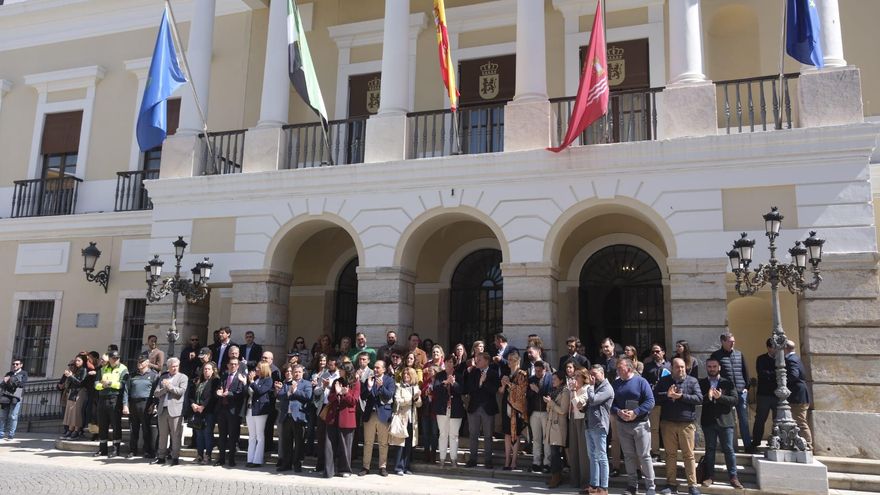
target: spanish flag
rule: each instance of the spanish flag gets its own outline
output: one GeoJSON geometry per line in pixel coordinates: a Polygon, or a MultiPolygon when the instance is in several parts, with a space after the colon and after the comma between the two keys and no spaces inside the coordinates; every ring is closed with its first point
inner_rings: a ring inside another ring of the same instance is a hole
{"type": "Polygon", "coordinates": [[[434,0],[433,9],[434,17],[436,28],[440,69],[441,75],[448,92],[451,110],[455,112],[457,108],[459,93],[457,89],[454,67],[452,61],[447,28],[444,0],[434,0]]]}

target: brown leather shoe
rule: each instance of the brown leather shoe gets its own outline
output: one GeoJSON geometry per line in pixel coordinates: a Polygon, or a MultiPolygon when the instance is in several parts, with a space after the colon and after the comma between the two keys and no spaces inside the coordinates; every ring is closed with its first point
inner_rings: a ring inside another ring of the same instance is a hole
{"type": "Polygon", "coordinates": [[[740,482],[737,477],[734,477],[730,478],[730,484],[733,488],[738,489],[742,489],[744,488],[742,484],[740,482]]]}
{"type": "Polygon", "coordinates": [[[548,482],[548,488],[554,488],[558,487],[561,483],[561,474],[559,473],[556,473],[552,474],[550,479],[548,482]]]}

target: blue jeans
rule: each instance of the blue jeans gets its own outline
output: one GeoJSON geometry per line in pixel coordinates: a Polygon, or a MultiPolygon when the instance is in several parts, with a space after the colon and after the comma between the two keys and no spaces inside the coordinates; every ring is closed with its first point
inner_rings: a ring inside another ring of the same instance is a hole
{"type": "MultiPolygon", "coordinates": [[[[747,396],[747,393],[744,389],[744,391],[737,393],[738,399],[735,407],[739,425],[740,434],[743,442],[744,448],[748,448],[751,444],[751,438],[749,426],[749,416],[747,396]]],[[[736,446],[735,441],[732,445],[736,446]]]]}
{"type": "Polygon", "coordinates": [[[606,447],[607,441],[607,431],[603,428],[591,428],[586,431],[587,446],[590,464],[590,486],[606,489],[608,488],[609,467],[606,447]]]}
{"type": "Polygon", "coordinates": [[[0,409],[0,438],[4,438],[13,439],[14,437],[17,426],[19,413],[21,408],[21,401],[19,399],[15,405],[0,409]]]}
{"type": "Polygon", "coordinates": [[[210,457],[214,445],[214,437],[215,415],[212,413],[203,414],[204,422],[204,426],[202,429],[193,431],[196,437],[196,444],[198,455],[206,454],[210,457]]]}
{"type": "MultiPolygon", "coordinates": [[[[705,455],[708,462],[712,463],[713,468],[718,439],[720,439],[721,447],[724,454],[727,469],[729,477],[736,477],[736,459],[733,446],[734,438],[734,427],[721,427],[716,425],[702,424],[705,438],[705,455]]],[[[708,469],[709,473],[713,472],[713,469],[708,469]]]]}
{"type": "Polygon", "coordinates": [[[404,445],[398,446],[397,451],[395,469],[396,472],[402,472],[410,470],[410,468],[413,450],[412,444],[413,430],[413,426],[412,422],[408,422],[407,427],[408,436],[405,440],[404,445]]]}

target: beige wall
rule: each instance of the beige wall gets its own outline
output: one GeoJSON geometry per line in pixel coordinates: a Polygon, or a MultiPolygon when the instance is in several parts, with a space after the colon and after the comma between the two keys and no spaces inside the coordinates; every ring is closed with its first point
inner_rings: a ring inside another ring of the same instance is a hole
{"type": "MultiPolygon", "coordinates": [[[[766,352],[766,339],[771,336],[773,328],[772,323],[770,288],[766,288],[753,296],[741,297],[733,291],[728,293],[728,319],[730,331],[736,336],[736,347],[743,353],[751,376],[755,376],[755,362],[757,357],[766,352]]],[[[787,337],[799,346],[800,341],[797,302],[797,297],[791,294],[784,288],[780,288],[780,310],[782,318],[782,325],[787,337]]],[[[715,347],[720,347],[720,339],[715,347]]]]}

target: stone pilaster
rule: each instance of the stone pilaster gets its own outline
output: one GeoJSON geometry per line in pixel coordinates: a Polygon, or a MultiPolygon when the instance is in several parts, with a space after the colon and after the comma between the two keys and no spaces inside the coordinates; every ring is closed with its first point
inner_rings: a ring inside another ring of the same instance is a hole
{"type": "Polygon", "coordinates": [[[178,135],[196,135],[203,130],[202,116],[207,120],[211,72],[211,64],[213,45],[213,35],[216,10],[216,0],[195,0],[193,14],[187,46],[187,58],[189,65],[190,76],[201,105],[197,106],[192,90],[182,92],[178,135]],[[198,109],[201,108],[201,116],[198,109]]]}
{"type": "Polygon", "coordinates": [[[415,292],[414,288],[415,274],[400,267],[362,267],[357,267],[358,289],[357,328],[366,334],[368,342],[384,342],[387,330],[396,330],[400,341],[405,341],[404,336],[412,331],[413,325],[415,292]]]}
{"type": "Polygon", "coordinates": [[[266,350],[272,351],[276,357],[276,362],[281,362],[276,356],[283,356],[287,351],[286,347],[288,328],[290,292],[292,277],[287,273],[271,270],[239,270],[229,272],[233,283],[230,325],[233,332],[233,341],[242,342],[245,331],[254,331],[256,341],[266,350]]]}
{"type": "MultiPolygon", "coordinates": [[[[197,334],[204,341],[208,330],[209,306],[209,297],[197,304],[190,304],[186,302],[185,298],[181,297],[177,307],[177,319],[178,339],[175,345],[175,354],[179,353],[183,346],[187,345],[187,339],[190,335],[197,334]]],[[[144,328],[143,336],[145,342],[148,335],[157,335],[159,347],[167,353],[168,347],[167,332],[170,328],[172,308],[172,295],[168,295],[160,301],[152,303],[148,303],[145,309],[144,328]]]]}
{"type": "Polygon", "coordinates": [[[802,72],[798,79],[797,88],[799,127],[818,127],[859,123],[864,121],[863,107],[859,69],[855,67],[844,67],[819,70],[809,69],[802,72]]]}
{"type": "Polygon", "coordinates": [[[203,164],[206,154],[204,141],[193,134],[188,135],[176,134],[167,137],[162,147],[162,152],[160,172],[160,178],[175,178],[192,177],[201,175],[203,170],[203,164]]]}
{"type": "Polygon", "coordinates": [[[668,259],[667,264],[670,280],[669,284],[671,317],[671,343],[680,339],[688,340],[692,350],[702,359],[717,347],[720,334],[726,330],[727,321],[726,272],[730,262],[725,258],[707,258],[705,259],[668,259]]]}
{"type": "Polygon", "coordinates": [[[880,280],[877,275],[880,256],[876,253],[825,254],[821,265],[823,280],[817,291],[807,291],[799,302],[799,321],[801,328],[802,357],[812,381],[812,428],[815,454],[828,456],[880,458],[880,355],[880,280]]]}
{"type": "Polygon", "coordinates": [[[533,263],[502,263],[503,287],[503,331],[513,345],[521,349],[526,346],[528,334],[537,334],[543,341],[546,347],[547,355],[554,363],[558,353],[556,349],[556,327],[558,284],[558,272],[548,263],[535,262],[533,263]]]}
{"type": "Polygon", "coordinates": [[[244,154],[242,172],[246,173],[279,170],[285,166],[287,146],[287,133],[280,127],[260,126],[247,130],[244,146],[244,154]]]}

